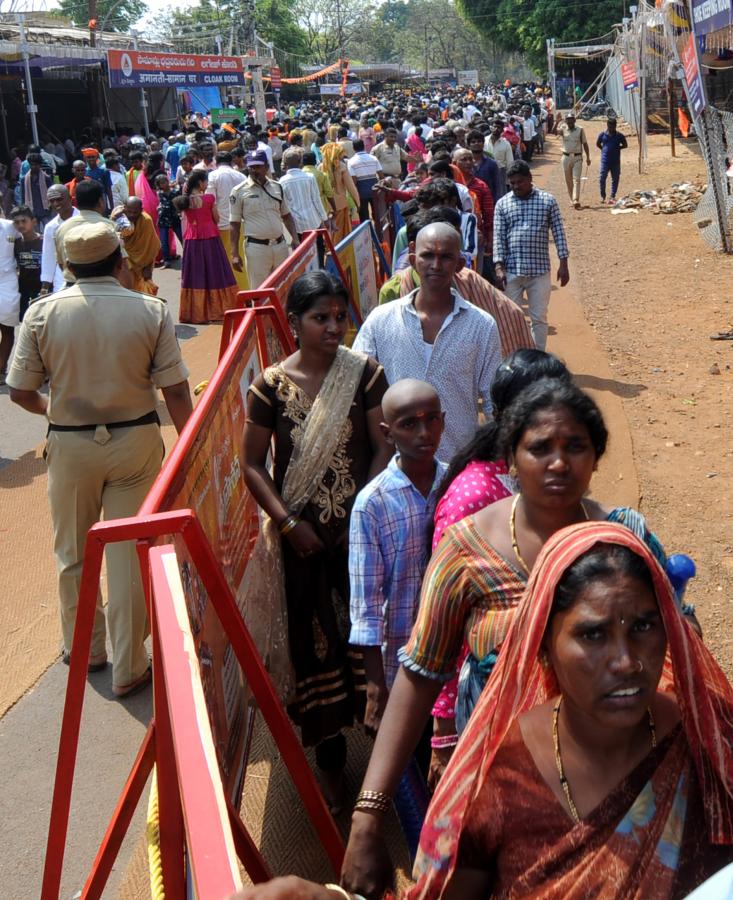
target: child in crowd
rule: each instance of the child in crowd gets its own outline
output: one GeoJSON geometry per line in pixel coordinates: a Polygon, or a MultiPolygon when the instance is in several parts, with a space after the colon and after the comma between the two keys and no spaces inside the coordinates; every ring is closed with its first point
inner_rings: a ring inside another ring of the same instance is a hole
{"type": "Polygon", "coordinates": [[[357,496],[351,517],[349,540],[350,607],[351,621],[350,643],[363,652],[367,684],[367,702],[364,724],[369,733],[376,733],[392,685],[399,669],[398,652],[408,641],[418,605],[422,579],[428,560],[428,529],[433,517],[436,492],[448,467],[434,458],[444,428],[444,416],[438,394],[430,384],[413,379],[399,380],[385,392],[382,402],[383,420],[381,428],[388,442],[394,445],[396,453],[385,470],[368,483],[357,496]]]}
{"type": "Polygon", "coordinates": [[[161,268],[167,268],[176,256],[171,256],[171,250],[170,231],[174,233],[183,248],[183,235],[180,214],[173,204],[173,200],[181,194],[180,190],[171,188],[168,176],[161,173],[155,177],[155,183],[158,199],[158,224],[163,260],[161,268]]]}
{"type": "Polygon", "coordinates": [[[11,219],[20,237],[15,241],[14,251],[18,277],[18,286],[20,297],[19,319],[22,321],[25,313],[32,300],[39,296],[41,288],[41,267],[43,239],[37,230],[37,221],[29,206],[18,206],[11,211],[11,219]]]}
{"type": "Polygon", "coordinates": [[[175,174],[175,182],[179,190],[182,190],[190,173],[191,173],[195,160],[193,156],[189,154],[182,157],[181,158],[175,174]]]}

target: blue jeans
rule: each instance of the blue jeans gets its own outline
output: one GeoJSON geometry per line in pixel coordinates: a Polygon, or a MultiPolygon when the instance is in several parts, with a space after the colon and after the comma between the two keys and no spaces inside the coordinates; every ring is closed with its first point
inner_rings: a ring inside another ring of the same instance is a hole
{"type": "Polygon", "coordinates": [[[619,184],[621,168],[620,160],[613,162],[607,162],[602,159],[599,176],[601,200],[606,200],[606,191],[607,177],[610,172],[611,175],[611,197],[615,198],[617,194],[619,184]]]}
{"type": "Polygon", "coordinates": [[[166,263],[170,261],[170,237],[169,237],[171,229],[178,239],[182,248],[183,244],[183,239],[181,223],[180,219],[176,219],[170,226],[164,225],[159,226],[160,239],[163,258],[166,263]]]}

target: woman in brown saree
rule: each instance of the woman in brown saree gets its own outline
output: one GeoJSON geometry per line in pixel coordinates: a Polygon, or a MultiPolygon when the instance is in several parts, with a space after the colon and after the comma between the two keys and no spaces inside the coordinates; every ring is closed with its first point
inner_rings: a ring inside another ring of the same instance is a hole
{"type": "MultiPolygon", "coordinates": [[[[274,535],[277,551],[281,540],[290,653],[296,682],[287,709],[301,731],[304,746],[314,746],[326,797],[334,809],[340,806],[342,773],[346,758],[346,742],[341,730],[362,714],[366,693],[362,661],[348,649],[349,617],[348,534],[350,511],[358,491],[386,465],[392,453],[380,430],[381,398],[388,385],[382,367],[370,358],[341,346],[348,327],[348,295],[343,285],[327,273],[316,270],[295,280],[287,301],[287,318],[299,345],[295,353],[261,373],[249,389],[245,436],[245,480],[266,515],[265,534],[274,535]],[[273,436],[275,448],[273,476],[266,465],[273,436]]],[[[266,602],[276,603],[274,592],[266,602]]],[[[269,566],[277,570],[276,558],[269,566]]]]}
{"type": "Polygon", "coordinates": [[[415,869],[418,882],[410,898],[538,897],[547,898],[681,898],[733,859],[733,690],[707,649],[675,605],[672,587],[648,547],[628,529],[612,523],[588,522],[564,528],[547,541],[533,569],[523,600],[517,609],[496,668],[479,701],[428,810],[415,869]]]}

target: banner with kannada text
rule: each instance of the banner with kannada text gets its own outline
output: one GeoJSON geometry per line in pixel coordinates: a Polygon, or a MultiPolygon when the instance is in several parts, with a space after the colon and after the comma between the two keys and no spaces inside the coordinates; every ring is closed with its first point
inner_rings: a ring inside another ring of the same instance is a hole
{"type": "Polygon", "coordinates": [[[214,85],[245,85],[245,66],[242,58],[211,55],[174,54],[131,50],[111,50],[106,51],[110,88],[169,86],[188,87],[214,85]]]}

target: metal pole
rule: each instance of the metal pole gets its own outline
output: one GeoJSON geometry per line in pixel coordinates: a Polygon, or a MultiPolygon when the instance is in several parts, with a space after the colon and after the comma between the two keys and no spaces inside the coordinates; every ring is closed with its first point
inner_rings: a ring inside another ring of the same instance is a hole
{"type": "MultiPolygon", "coordinates": [[[[144,89],[141,86],[140,91],[140,103],[144,125],[144,136],[146,140],[149,133],[149,125],[147,111],[147,101],[144,89]]],[[[133,46],[136,51],[138,48],[138,43],[136,35],[133,38],[133,46]]]]}
{"type": "Polygon", "coordinates": [[[26,88],[28,103],[27,110],[30,116],[32,136],[34,144],[40,145],[36,116],[38,109],[35,104],[34,99],[28,48],[27,49],[24,21],[24,16],[18,15],[19,35],[24,65],[26,88]]]}
{"type": "Polygon", "coordinates": [[[342,60],[345,58],[342,22],[340,0],[336,0],[337,26],[337,35],[339,44],[340,56],[342,60]]]}
{"type": "Polygon", "coordinates": [[[646,20],[642,17],[639,39],[639,72],[640,94],[640,165],[639,172],[642,173],[644,160],[647,158],[647,109],[646,98],[647,80],[645,68],[646,62],[645,46],[646,32],[646,20]]]}
{"type": "Polygon", "coordinates": [[[667,83],[668,107],[668,111],[670,127],[670,140],[671,154],[673,158],[676,157],[675,134],[675,128],[674,115],[675,101],[674,82],[672,78],[668,78],[667,83]]]}
{"type": "Polygon", "coordinates": [[[572,70],[572,95],[570,107],[571,111],[575,111],[576,97],[576,84],[575,69],[573,65],[572,70]]]}
{"type": "Polygon", "coordinates": [[[424,26],[424,34],[425,56],[425,74],[426,82],[429,86],[429,69],[428,46],[428,27],[426,23],[424,26]]]}
{"type": "Polygon", "coordinates": [[[2,121],[3,138],[6,157],[9,161],[10,157],[10,149],[9,136],[7,126],[7,113],[5,105],[1,81],[0,84],[0,117],[2,121]]]}

